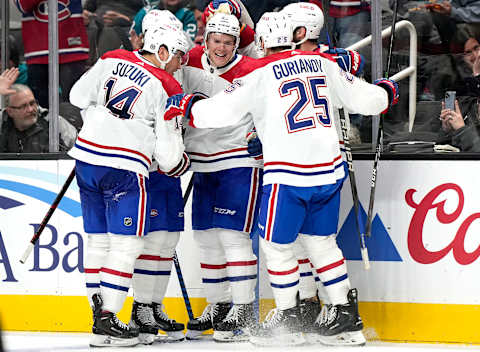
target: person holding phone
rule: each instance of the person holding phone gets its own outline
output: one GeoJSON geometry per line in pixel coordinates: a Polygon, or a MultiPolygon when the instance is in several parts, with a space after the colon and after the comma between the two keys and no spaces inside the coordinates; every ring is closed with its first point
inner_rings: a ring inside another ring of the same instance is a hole
{"type": "Polygon", "coordinates": [[[462,106],[467,113],[463,114],[462,113],[459,102],[455,97],[455,92],[447,91],[445,102],[442,102],[442,108],[439,119],[440,119],[442,129],[451,139],[450,144],[458,148],[462,151],[469,152],[480,152],[480,139],[478,131],[479,122],[478,118],[479,112],[479,107],[477,99],[464,99],[462,106]]]}

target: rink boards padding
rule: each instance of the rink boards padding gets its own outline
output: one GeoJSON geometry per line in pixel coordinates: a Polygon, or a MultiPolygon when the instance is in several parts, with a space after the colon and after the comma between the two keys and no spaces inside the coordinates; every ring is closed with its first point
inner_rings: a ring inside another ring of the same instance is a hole
{"type": "MultiPolygon", "coordinates": [[[[346,259],[352,286],[359,289],[360,311],[365,324],[365,334],[371,339],[410,341],[480,343],[480,336],[476,327],[480,308],[480,282],[479,278],[480,234],[480,190],[472,175],[480,174],[480,162],[473,160],[380,160],[378,172],[372,237],[367,239],[372,269],[365,271],[361,263],[349,183],[344,186],[337,239],[346,259]]],[[[75,181],[70,187],[26,264],[20,264],[19,259],[73,166],[72,160],[0,160],[0,316],[2,327],[7,330],[70,331],[89,331],[91,324],[91,312],[84,294],[83,259],[86,236],[83,231],[78,189],[75,181]]],[[[182,234],[177,252],[195,315],[200,315],[206,303],[202,294],[198,255],[192,240],[190,217],[190,202],[185,209],[186,231],[182,234]]],[[[371,160],[355,160],[357,184],[361,205],[360,220],[365,221],[370,192],[371,160]]],[[[187,315],[174,269],[165,302],[169,315],[185,323],[187,315]]],[[[262,317],[272,306],[272,294],[265,271],[264,258],[260,255],[259,293],[262,317]]],[[[120,317],[128,321],[131,301],[130,296],[120,317]]],[[[183,181],[183,187],[189,178],[188,174],[183,181]]]]}

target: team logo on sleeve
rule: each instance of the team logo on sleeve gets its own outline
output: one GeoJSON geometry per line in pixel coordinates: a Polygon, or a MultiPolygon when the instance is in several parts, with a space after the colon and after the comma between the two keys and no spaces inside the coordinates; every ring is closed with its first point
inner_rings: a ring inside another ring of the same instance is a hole
{"type": "Polygon", "coordinates": [[[344,70],[340,68],[340,72],[345,78],[349,83],[353,83],[354,79],[354,75],[352,73],[345,71],[344,70]]]}
{"type": "Polygon", "coordinates": [[[225,93],[231,93],[235,90],[243,85],[243,82],[239,80],[236,80],[225,89],[225,93]]]}

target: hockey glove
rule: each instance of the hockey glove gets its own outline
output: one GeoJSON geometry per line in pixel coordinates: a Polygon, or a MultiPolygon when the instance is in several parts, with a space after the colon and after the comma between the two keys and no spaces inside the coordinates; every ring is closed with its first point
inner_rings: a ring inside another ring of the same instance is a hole
{"type": "Polygon", "coordinates": [[[398,84],[394,81],[386,78],[382,78],[374,81],[373,84],[374,84],[386,90],[389,98],[389,104],[388,108],[384,111],[381,113],[386,113],[389,107],[390,107],[398,103],[399,97],[398,88],[398,84]]]}
{"type": "Polygon", "coordinates": [[[190,166],[190,159],[187,154],[183,151],[183,155],[180,161],[174,168],[167,172],[164,172],[158,168],[157,167],[157,171],[161,174],[164,174],[171,177],[179,177],[186,173],[188,170],[190,166]]]}
{"type": "Polygon", "coordinates": [[[212,0],[206,7],[203,13],[202,17],[202,21],[206,24],[212,15],[213,16],[216,12],[228,13],[233,15],[240,19],[241,15],[241,8],[238,3],[234,0],[212,0]],[[227,11],[224,10],[227,9],[227,11]]]}
{"type": "Polygon", "coordinates": [[[263,152],[263,149],[262,144],[259,138],[258,137],[256,132],[251,132],[247,134],[247,143],[248,141],[247,147],[247,151],[250,155],[252,157],[258,157],[262,156],[263,152]]]}
{"type": "Polygon", "coordinates": [[[352,74],[358,77],[363,73],[364,63],[364,59],[362,55],[356,51],[352,50],[348,50],[341,48],[333,48],[324,52],[332,56],[332,57],[343,70],[352,74]]]}
{"type": "Polygon", "coordinates": [[[171,120],[177,117],[183,116],[189,120],[191,119],[191,109],[194,103],[198,100],[205,98],[203,95],[197,94],[188,94],[180,93],[182,94],[171,95],[167,100],[165,109],[164,120],[171,120]]]}

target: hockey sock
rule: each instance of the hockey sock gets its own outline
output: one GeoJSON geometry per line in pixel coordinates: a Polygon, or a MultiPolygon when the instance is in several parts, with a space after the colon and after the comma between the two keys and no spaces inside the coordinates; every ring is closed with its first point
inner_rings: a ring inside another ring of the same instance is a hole
{"type": "Polygon", "coordinates": [[[350,288],[350,283],[348,277],[346,263],[342,253],[337,244],[335,234],[327,236],[316,236],[300,234],[298,238],[300,238],[301,242],[308,252],[311,260],[316,270],[317,274],[322,282],[331,304],[344,304],[348,303],[347,294],[350,288]]]}
{"type": "Polygon", "coordinates": [[[165,231],[155,231],[147,234],[144,239],[144,247],[140,256],[136,259],[133,277],[133,290],[135,302],[148,304],[152,303],[158,281],[160,293],[162,300],[167,286],[171,271],[173,252],[178,241],[179,235],[178,231],[172,234],[173,250],[169,251],[164,250],[164,246],[169,240],[170,233],[165,231]],[[166,256],[164,252],[168,252],[166,256]]]}
{"type": "Polygon", "coordinates": [[[267,241],[262,238],[260,240],[261,247],[266,257],[266,261],[267,269],[277,308],[284,310],[297,306],[296,297],[299,287],[299,267],[292,248],[292,244],[278,244],[267,241]]]}
{"type": "Polygon", "coordinates": [[[208,303],[231,302],[231,292],[226,269],[227,264],[226,263],[225,254],[217,233],[215,229],[209,229],[211,230],[199,231],[193,231],[195,240],[199,248],[200,264],[203,288],[208,303]]]}
{"type": "Polygon", "coordinates": [[[100,269],[102,268],[107,256],[109,245],[109,238],[107,234],[88,234],[88,238],[87,247],[85,255],[85,268],[84,268],[87,292],[87,296],[91,307],[94,307],[92,296],[96,293],[100,293],[100,269]]]}
{"type": "Polygon", "coordinates": [[[103,301],[103,309],[115,313],[119,312],[123,305],[130,286],[134,268],[135,260],[140,254],[143,248],[143,237],[120,235],[114,235],[110,234],[110,247],[105,263],[100,272],[100,280],[101,293],[103,301]]]}
{"type": "Polygon", "coordinates": [[[319,280],[308,257],[307,253],[303,247],[298,241],[300,240],[297,238],[292,247],[298,262],[300,272],[299,281],[299,295],[301,300],[318,296],[317,295],[317,285],[316,281],[319,280]]]}
{"type": "Polygon", "coordinates": [[[233,304],[247,304],[255,301],[255,288],[257,280],[257,258],[253,252],[251,240],[249,234],[243,232],[225,229],[218,229],[218,235],[225,251],[226,263],[226,269],[231,288],[233,304]]]}
{"type": "Polygon", "coordinates": [[[156,276],[154,289],[153,294],[152,301],[156,303],[161,304],[165,295],[170,277],[172,268],[172,259],[175,254],[175,249],[177,244],[179,240],[180,234],[179,232],[168,232],[164,238],[160,251],[158,253],[162,259],[166,259],[161,261],[160,262],[159,271],[159,275],[156,276]]]}

